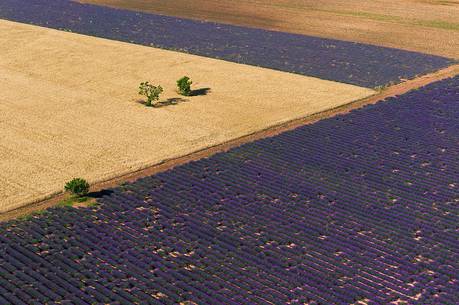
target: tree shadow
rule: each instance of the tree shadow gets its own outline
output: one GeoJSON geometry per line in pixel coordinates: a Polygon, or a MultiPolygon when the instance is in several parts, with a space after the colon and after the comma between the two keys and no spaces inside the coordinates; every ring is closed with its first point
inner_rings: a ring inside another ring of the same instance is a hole
{"type": "Polygon", "coordinates": [[[86,195],[86,197],[97,199],[99,199],[105,196],[109,196],[114,192],[111,190],[100,190],[102,191],[91,192],[86,195]]]}
{"type": "Polygon", "coordinates": [[[174,97],[176,98],[169,98],[166,100],[155,103],[153,107],[158,108],[172,105],[176,105],[180,103],[188,101],[188,100],[178,97],[174,97]]]}
{"type": "MultiPolygon", "coordinates": [[[[175,97],[173,98],[169,98],[165,100],[154,103],[151,107],[158,108],[164,107],[166,106],[175,105],[179,104],[183,102],[187,102],[189,100],[179,97],[175,97]]],[[[191,90],[189,97],[198,96],[202,96],[206,95],[211,92],[211,88],[206,87],[208,88],[201,88],[193,90],[191,90]]],[[[144,105],[146,105],[146,101],[142,99],[136,100],[137,103],[144,105]]]]}
{"type": "Polygon", "coordinates": [[[135,102],[143,105],[146,106],[146,101],[142,99],[137,99],[135,102]]]}
{"type": "Polygon", "coordinates": [[[198,89],[192,90],[191,89],[190,96],[201,96],[206,95],[211,92],[211,88],[202,88],[198,89]]]}
{"type": "MultiPolygon", "coordinates": [[[[178,97],[174,97],[176,98],[169,98],[165,100],[157,102],[150,106],[149,107],[155,108],[159,108],[172,105],[176,105],[180,103],[188,101],[188,100],[178,97]]],[[[140,100],[136,100],[136,102],[145,106],[146,106],[146,101],[144,100],[138,99],[140,100]]]]}

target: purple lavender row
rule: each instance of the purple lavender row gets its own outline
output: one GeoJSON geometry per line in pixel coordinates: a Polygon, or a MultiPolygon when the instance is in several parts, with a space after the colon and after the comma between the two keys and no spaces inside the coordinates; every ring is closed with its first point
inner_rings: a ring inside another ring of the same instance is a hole
{"type": "Polygon", "coordinates": [[[457,227],[459,211],[457,204],[459,111],[459,76],[359,110],[252,143],[107,191],[99,207],[86,209],[56,208],[26,221],[14,221],[0,224],[0,304],[177,304],[188,301],[203,304],[354,304],[360,300],[375,305],[399,301],[414,305],[435,304],[456,305],[459,301],[459,252],[457,227]]]}
{"type": "Polygon", "coordinates": [[[278,32],[170,17],[78,3],[67,0],[1,0],[0,5],[0,18],[111,39],[184,52],[295,73],[367,87],[375,87],[397,82],[431,72],[452,64],[452,60],[446,58],[401,50],[302,35],[278,32]]]}

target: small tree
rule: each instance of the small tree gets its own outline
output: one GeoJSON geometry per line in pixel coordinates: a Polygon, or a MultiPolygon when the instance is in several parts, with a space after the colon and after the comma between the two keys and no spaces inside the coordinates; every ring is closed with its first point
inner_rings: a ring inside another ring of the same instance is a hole
{"type": "Polygon", "coordinates": [[[191,86],[192,82],[189,77],[185,76],[177,80],[177,84],[178,90],[181,95],[187,96],[191,95],[191,86]]]}
{"type": "Polygon", "coordinates": [[[142,95],[146,96],[147,99],[146,106],[153,106],[153,101],[155,101],[159,100],[159,94],[163,92],[163,88],[160,85],[156,86],[151,85],[147,80],[146,82],[142,82],[139,87],[139,94],[142,95]]]}
{"type": "Polygon", "coordinates": [[[89,184],[85,179],[79,178],[75,178],[65,184],[65,190],[70,192],[74,195],[78,196],[79,197],[84,196],[88,194],[90,185],[89,184]]]}

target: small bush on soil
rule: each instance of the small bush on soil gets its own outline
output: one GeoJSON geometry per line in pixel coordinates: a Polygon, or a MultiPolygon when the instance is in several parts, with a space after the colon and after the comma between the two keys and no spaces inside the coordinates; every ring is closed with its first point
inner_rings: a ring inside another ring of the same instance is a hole
{"type": "Polygon", "coordinates": [[[191,94],[191,86],[192,82],[189,77],[185,76],[177,80],[177,84],[178,90],[181,95],[188,96],[191,94]]]}
{"type": "Polygon", "coordinates": [[[159,100],[159,94],[163,92],[163,88],[159,85],[155,86],[146,81],[147,82],[142,82],[139,87],[139,94],[142,95],[146,96],[147,99],[146,106],[153,106],[153,102],[159,100]]]}
{"type": "Polygon", "coordinates": [[[89,184],[85,179],[79,178],[75,178],[65,184],[65,190],[71,192],[72,194],[80,197],[86,195],[89,191],[89,184]]]}

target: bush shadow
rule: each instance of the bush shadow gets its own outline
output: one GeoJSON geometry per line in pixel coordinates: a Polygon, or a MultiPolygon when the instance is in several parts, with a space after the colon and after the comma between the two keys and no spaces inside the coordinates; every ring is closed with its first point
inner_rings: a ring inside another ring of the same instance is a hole
{"type": "MultiPolygon", "coordinates": [[[[152,105],[148,107],[156,108],[159,108],[172,105],[176,105],[180,103],[188,101],[188,100],[179,97],[175,97],[173,98],[169,98],[165,100],[156,102],[152,105]]],[[[144,100],[138,99],[140,100],[136,100],[136,102],[145,106],[146,106],[146,101],[144,100]]]]}
{"type": "Polygon", "coordinates": [[[189,96],[202,96],[206,95],[211,92],[211,88],[202,88],[198,89],[192,90],[191,91],[189,96]]]}
{"type": "Polygon", "coordinates": [[[172,105],[176,105],[180,103],[182,103],[188,101],[188,100],[178,97],[174,97],[176,98],[169,98],[166,100],[155,103],[153,107],[158,108],[159,108],[172,105]]]}
{"type": "MultiPolygon", "coordinates": [[[[159,108],[172,105],[176,105],[185,102],[189,101],[188,100],[180,97],[175,97],[173,98],[169,98],[165,100],[154,103],[151,107],[158,108],[159,108]]],[[[201,88],[193,90],[191,90],[189,97],[198,96],[204,96],[211,92],[211,88],[205,87],[207,88],[201,88]]],[[[143,105],[146,105],[146,101],[142,99],[137,99],[136,102],[143,105]]]]}
{"type": "Polygon", "coordinates": [[[105,196],[110,196],[113,192],[113,190],[100,190],[102,191],[91,192],[86,195],[86,197],[95,199],[99,199],[105,196]]]}

